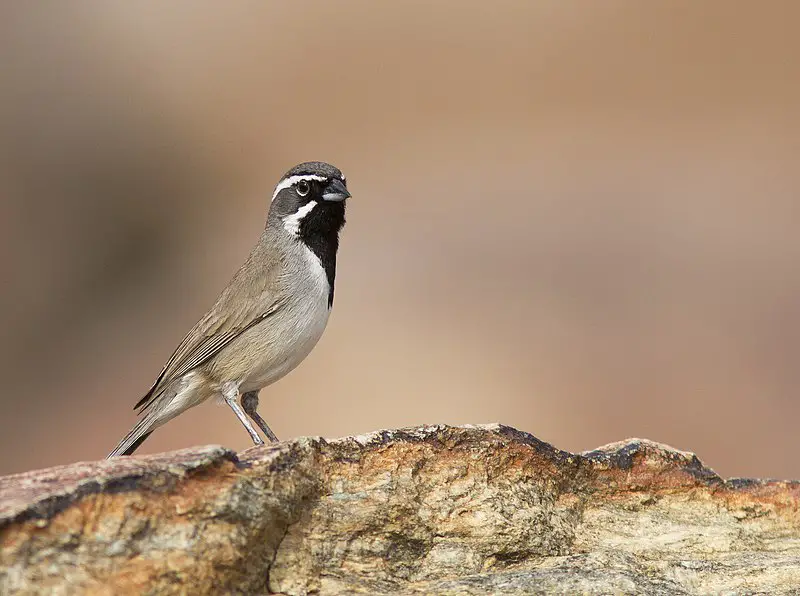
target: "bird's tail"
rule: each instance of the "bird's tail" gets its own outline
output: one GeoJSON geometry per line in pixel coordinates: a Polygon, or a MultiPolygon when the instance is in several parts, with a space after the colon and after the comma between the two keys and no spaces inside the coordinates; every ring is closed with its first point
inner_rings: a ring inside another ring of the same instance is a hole
{"type": "Polygon", "coordinates": [[[131,430],[119,443],[106,458],[110,458],[121,455],[131,455],[149,436],[153,431],[155,426],[154,421],[150,416],[144,415],[134,426],[131,430]]]}
{"type": "Polygon", "coordinates": [[[131,455],[148,437],[152,432],[185,410],[201,402],[206,395],[196,391],[197,386],[189,384],[188,389],[183,382],[176,388],[171,388],[158,394],[143,405],[138,404],[140,418],[130,431],[109,454],[107,458],[123,455],[131,455]],[[184,395],[184,391],[188,391],[188,398],[184,395]]]}

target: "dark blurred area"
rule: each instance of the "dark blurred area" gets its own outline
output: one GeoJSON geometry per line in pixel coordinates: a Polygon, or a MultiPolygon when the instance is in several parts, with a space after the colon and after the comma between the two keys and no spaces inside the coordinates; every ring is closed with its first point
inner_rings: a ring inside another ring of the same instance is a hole
{"type": "MultiPolygon", "coordinates": [[[[340,254],[334,315],[319,346],[293,374],[262,392],[261,412],[279,436],[338,436],[416,424],[504,422],[568,450],[582,450],[636,435],[693,451],[723,475],[800,477],[798,420],[800,373],[800,62],[800,4],[793,2],[452,2],[152,2],[5,3],[0,10],[0,250],[3,390],[0,394],[0,474],[103,457],[136,420],[131,407],[148,388],[176,344],[213,301],[254,244],[263,224],[273,186],[285,170],[301,160],[328,160],[345,171],[352,194],[340,254]]],[[[209,403],[190,411],[153,434],[141,454],[213,442],[241,450],[250,440],[227,407],[209,403]]]]}

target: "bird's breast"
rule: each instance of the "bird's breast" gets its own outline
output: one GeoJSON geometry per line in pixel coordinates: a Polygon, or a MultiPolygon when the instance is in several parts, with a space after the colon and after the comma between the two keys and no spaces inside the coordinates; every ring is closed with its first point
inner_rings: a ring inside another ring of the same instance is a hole
{"type": "Polygon", "coordinates": [[[242,359],[240,391],[245,392],[261,389],[286,375],[305,359],[320,339],[326,327],[330,312],[328,301],[329,287],[327,275],[318,258],[305,248],[302,255],[308,266],[294,271],[288,279],[286,304],[272,316],[249,330],[240,339],[242,344],[237,351],[242,359]]]}

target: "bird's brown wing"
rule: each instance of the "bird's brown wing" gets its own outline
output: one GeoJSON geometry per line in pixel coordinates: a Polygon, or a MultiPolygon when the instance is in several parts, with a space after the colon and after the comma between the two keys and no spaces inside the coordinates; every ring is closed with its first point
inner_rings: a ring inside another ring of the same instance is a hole
{"type": "Polygon", "coordinates": [[[270,257],[268,246],[259,243],[246,262],[219,297],[212,308],[183,339],[166,364],[148,392],[133,408],[141,411],[148,407],[170,383],[205,363],[241,334],[278,312],[285,304],[287,300],[279,298],[274,290],[278,269],[276,260],[270,257]]]}
{"type": "Polygon", "coordinates": [[[233,325],[228,324],[222,328],[218,327],[207,317],[201,320],[181,342],[146,395],[135,405],[133,409],[144,409],[173,381],[205,363],[240,335],[252,327],[268,318],[279,310],[284,304],[275,302],[268,310],[245,322],[233,325]]]}

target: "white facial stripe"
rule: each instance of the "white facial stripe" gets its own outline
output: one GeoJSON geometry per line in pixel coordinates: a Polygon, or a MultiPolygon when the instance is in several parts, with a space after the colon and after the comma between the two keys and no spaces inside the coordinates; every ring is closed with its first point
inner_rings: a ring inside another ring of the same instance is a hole
{"type": "Polygon", "coordinates": [[[301,221],[308,213],[310,213],[317,204],[317,201],[310,201],[299,209],[295,213],[283,218],[284,228],[290,233],[294,235],[298,235],[301,221]]]}
{"type": "Polygon", "coordinates": [[[327,181],[327,178],[316,175],[298,175],[294,176],[291,176],[279,182],[275,189],[271,200],[274,201],[278,194],[283,190],[290,187],[299,182],[304,180],[307,181],[316,181],[323,182],[327,181]]]}

